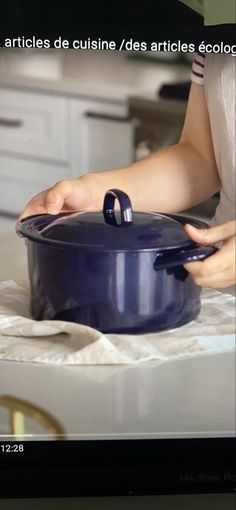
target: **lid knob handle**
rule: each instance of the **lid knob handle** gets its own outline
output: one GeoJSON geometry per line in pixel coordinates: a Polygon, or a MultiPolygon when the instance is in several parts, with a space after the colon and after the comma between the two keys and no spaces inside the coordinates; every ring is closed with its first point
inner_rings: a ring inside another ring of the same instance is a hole
{"type": "Polygon", "coordinates": [[[109,189],[105,195],[103,209],[103,213],[105,222],[111,225],[118,226],[129,226],[133,224],[133,220],[132,207],[129,197],[126,193],[120,190],[116,189],[109,189]],[[118,223],[115,214],[114,208],[116,199],[118,200],[120,208],[121,222],[122,223],[118,223]]]}

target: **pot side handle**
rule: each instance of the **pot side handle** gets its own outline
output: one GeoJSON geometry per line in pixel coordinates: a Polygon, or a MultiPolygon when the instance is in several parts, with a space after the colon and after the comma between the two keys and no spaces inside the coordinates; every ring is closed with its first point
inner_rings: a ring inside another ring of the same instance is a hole
{"type": "Polygon", "coordinates": [[[155,270],[167,269],[171,267],[176,267],[191,262],[200,261],[214,254],[219,249],[212,245],[206,246],[199,245],[195,248],[177,251],[172,250],[158,253],[156,256],[153,266],[155,270]]]}

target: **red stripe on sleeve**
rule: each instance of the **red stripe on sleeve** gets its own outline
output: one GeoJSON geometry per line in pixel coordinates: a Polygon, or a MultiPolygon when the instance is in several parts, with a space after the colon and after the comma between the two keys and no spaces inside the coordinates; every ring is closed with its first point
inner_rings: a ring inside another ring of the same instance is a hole
{"type": "Polygon", "coordinates": [[[194,63],[195,64],[203,68],[205,68],[205,64],[203,64],[197,60],[195,58],[194,63]]]}
{"type": "Polygon", "coordinates": [[[198,55],[203,58],[206,58],[206,55],[204,53],[198,52],[197,53],[198,55]]]}
{"type": "Polygon", "coordinates": [[[195,76],[202,78],[204,78],[203,74],[197,72],[193,70],[194,71],[192,71],[195,76]]]}

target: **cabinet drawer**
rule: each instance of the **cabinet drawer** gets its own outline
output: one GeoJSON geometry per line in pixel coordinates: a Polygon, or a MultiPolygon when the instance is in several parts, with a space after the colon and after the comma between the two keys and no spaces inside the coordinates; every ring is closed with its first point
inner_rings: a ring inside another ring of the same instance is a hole
{"type": "Polygon", "coordinates": [[[133,161],[133,132],[134,128],[132,122],[124,117],[115,117],[103,115],[90,115],[85,115],[84,126],[83,151],[84,155],[85,167],[88,171],[98,171],[127,166],[133,161]],[[92,152],[90,149],[92,147],[92,152]]]}
{"type": "Polygon", "coordinates": [[[60,180],[72,178],[72,173],[70,167],[58,164],[28,161],[23,159],[4,157],[0,157],[0,211],[16,214],[19,214],[26,204],[34,195],[51,186],[60,180]]]}
{"type": "Polygon", "coordinates": [[[64,162],[68,161],[69,157],[68,100],[63,98],[40,94],[0,89],[0,152],[15,155],[22,155],[27,157],[64,162]]]}

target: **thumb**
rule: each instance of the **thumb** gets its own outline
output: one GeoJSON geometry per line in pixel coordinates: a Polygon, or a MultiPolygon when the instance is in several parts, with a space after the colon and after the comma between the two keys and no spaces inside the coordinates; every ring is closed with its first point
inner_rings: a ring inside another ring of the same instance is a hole
{"type": "Polygon", "coordinates": [[[53,189],[52,189],[48,191],[48,192],[45,199],[45,208],[48,214],[50,214],[54,215],[60,212],[63,206],[64,200],[64,198],[58,193],[53,189]]]}
{"type": "Polygon", "coordinates": [[[231,221],[224,224],[215,227],[203,228],[204,229],[194,227],[193,225],[187,224],[185,226],[185,230],[189,237],[196,242],[205,244],[214,243],[218,242],[223,241],[234,235],[235,235],[235,221],[231,221]]]}

